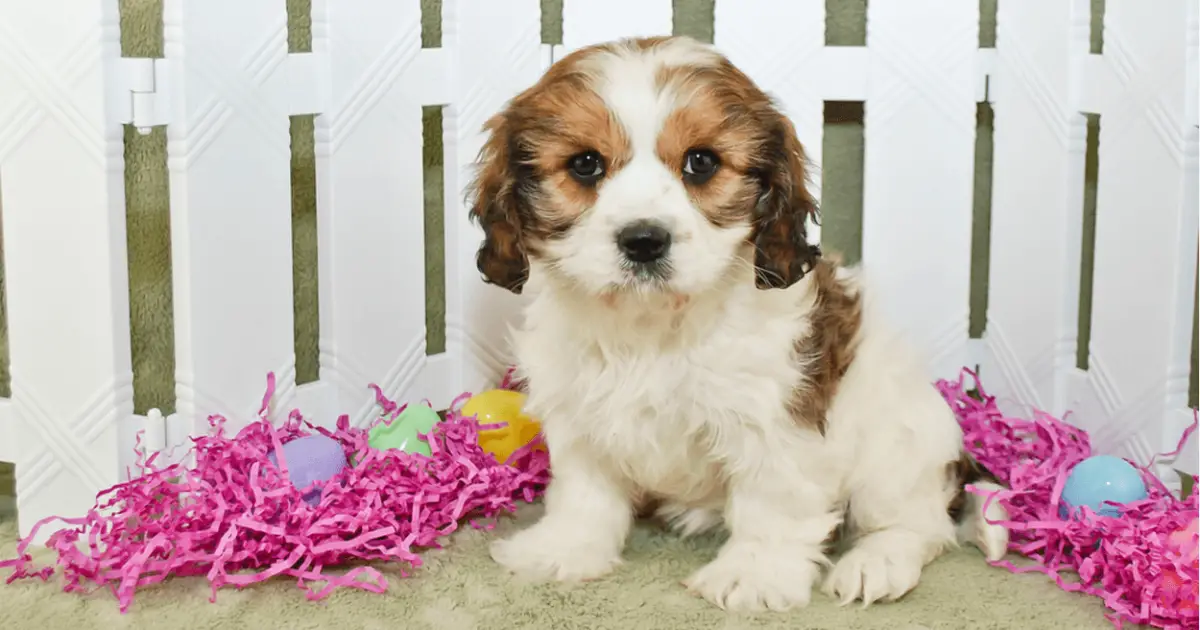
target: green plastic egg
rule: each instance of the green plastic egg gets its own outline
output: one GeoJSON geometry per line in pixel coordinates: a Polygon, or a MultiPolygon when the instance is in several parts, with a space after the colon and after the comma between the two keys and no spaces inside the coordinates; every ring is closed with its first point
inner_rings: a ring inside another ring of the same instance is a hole
{"type": "Polygon", "coordinates": [[[388,425],[382,422],[370,430],[367,441],[371,447],[381,451],[389,449],[397,449],[412,453],[419,453],[427,456],[432,453],[427,442],[419,438],[417,434],[428,434],[440,420],[439,416],[431,407],[421,404],[411,404],[388,425]]]}

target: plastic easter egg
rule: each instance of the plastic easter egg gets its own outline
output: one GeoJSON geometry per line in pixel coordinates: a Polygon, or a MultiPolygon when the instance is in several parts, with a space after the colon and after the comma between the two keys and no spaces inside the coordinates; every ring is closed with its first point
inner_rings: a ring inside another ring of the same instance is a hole
{"type": "MultiPolygon", "coordinates": [[[[316,482],[325,482],[333,478],[348,465],[342,445],[335,440],[320,434],[314,434],[293,440],[281,446],[287,464],[290,481],[299,490],[303,490],[316,482]]],[[[304,494],[304,500],[310,505],[315,506],[321,498],[322,485],[318,485],[304,494]]],[[[268,457],[272,464],[279,466],[275,452],[270,452],[268,457]]]]}
{"type": "MultiPolygon", "coordinates": [[[[1175,598],[1174,604],[1183,612],[1193,614],[1200,611],[1200,582],[1183,576],[1172,566],[1163,568],[1162,585],[1169,595],[1175,598]]],[[[1194,572],[1197,566],[1198,556],[1197,534],[1200,524],[1200,519],[1193,519],[1188,526],[1169,535],[1167,545],[1172,552],[1177,553],[1183,562],[1191,565],[1194,572]]],[[[1167,605],[1171,605],[1171,601],[1163,601],[1167,605]]]]}
{"type": "Polygon", "coordinates": [[[508,421],[512,418],[522,415],[522,411],[526,398],[525,394],[516,391],[500,389],[494,389],[481,392],[470,397],[461,409],[461,414],[465,417],[476,417],[479,423],[484,425],[508,421]]]}
{"type": "Polygon", "coordinates": [[[1183,559],[1187,562],[1196,563],[1200,555],[1200,550],[1197,543],[1197,535],[1200,530],[1200,519],[1193,519],[1186,528],[1173,532],[1168,538],[1168,547],[1173,551],[1178,552],[1183,559]]]}
{"type": "MultiPolygon", "coordinates": [[[[1200,610],[1200,584],[1181,576],[1175,569],[1167,568],[1163,570],[1162,585],[1167,594],[1175,599],[1174,604],[1181,612],[1194,613],[1200,610]]],[[[1164,602],[1169,606],[1172,602],[1164,602]]]]}
{"type": "Polygon", "coordinates": [[[440,420],[438,415],[429,405],[419,404],[410,404],[395,418],[390,423],[382,422],[371,429],[368,436],[368,445],[378,450],[396,449],[428,456],[432,453],[430,447],[426,441],[419,438],[418,434],[428,435],[440,420]]]}
{"type": "MultiPolygon", "coordinates": [[[[525,395],[514,391],[497,389],[483,392],[472,397],[465,403],[461,411],[464,417],[475,417],[480,425],[502,424],[500,427],[484,429],[479,432],[479,444],[484,451],[490,454],[500,463],[506,463],[515,451],[531,442],[541,430],[540,423],[524,414],[522,410],[525,400],[525,395]]],[[[545,450],[540,444],[536,449],[545,450]]]]}
{"type": "MultiPolygon", "coordinates": [[[[499,463],[507,463],[514,452],[533,441],[541,431],[541,424],[523,415],[514,419],[507,427],[479,432],[479,442],[482,449],[492,455],[499,463]]],[[[535,449],[544,450],[543,445],[538,445],[535,449]]]]}
{"type": "Polygon", "coordinates": [[[1065,516],[1068,512],[1077,513],[1079,507],[1086,506],[1095,513],[1109,517],[1120,517],[1120,505],[1147,498],[1147,489],[1139,471],[1124,459],[1109,455],[1101,455],[1087,458],[1075,466],[1068,476],[1063,489],[1060,515],[1065,516]],[[1104,502],[1112,502],[1119,505],[1112,505],[1104,502]]]}

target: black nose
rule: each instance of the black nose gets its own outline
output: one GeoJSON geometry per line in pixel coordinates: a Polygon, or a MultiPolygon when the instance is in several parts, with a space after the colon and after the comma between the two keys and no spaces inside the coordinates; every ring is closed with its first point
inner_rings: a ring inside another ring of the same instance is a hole
{"type": "Polygon", "coordinates": [[[670,246],[671,240],[670,231],[655,223],[647,221],[638,221],[628,225],[619,231],[616,238],[619,248],[630,261],[637,263],[646,263],[658,260],[665,256],[670,246]]]}

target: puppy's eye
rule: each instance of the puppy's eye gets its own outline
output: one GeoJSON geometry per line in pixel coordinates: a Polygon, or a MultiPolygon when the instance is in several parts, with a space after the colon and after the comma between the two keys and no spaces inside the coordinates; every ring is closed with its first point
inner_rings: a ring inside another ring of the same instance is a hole
{"type": "Polygon", "coordinates": [[[595,183],[605,174],[603,157],[595,151],[588,151],[572,156],[568,161],[568,169],[572,177],[581,183],[590,185],[595,183]]]}
{"type": "Polygon", "coordinates": [[[720,165],[719,159],[712,151],[705,149],[691,149],[685,154],[683,168],[683,177],[689,184],[700,185],[708,181],[716,172],[720,165]]]}

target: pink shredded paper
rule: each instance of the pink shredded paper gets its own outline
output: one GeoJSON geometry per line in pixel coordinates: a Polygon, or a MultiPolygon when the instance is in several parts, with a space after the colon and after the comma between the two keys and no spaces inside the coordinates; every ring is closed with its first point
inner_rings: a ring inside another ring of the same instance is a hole
{"type": "MultiPolygon", "coordinates": [[[[1186,529],[1198,516],[1196,492],[1183,501],[1173,495],[1149,469],[1152,463],[1129,462],[1141,471],[1149,493],[1146,499],[1124,505],[1121,518],[1099,516],[1084,507],[1082,516],[1066,520],[1059,517],[1058,506],[1066,479],[1072,467],[1092,454],[1087,433],[1047,414],[1035,410],[1031,419],[1007,417],[998,409],[995,399],[984,392],[975,374],[966,370],[958,381],[939,380],[938,389],[956,411],[968,450],[1010,489],[994,494],[976,491],[1006,508],[1010,520],[1003,523],[1011,530],[1010,550],[1037,562],[1024,567],[1002,560],[993,564],[1018,573],[1043,572],[1065,591],[1087,593],[1103,599],[1111,621],[1119,629],[1124,621],[1172,630],[1198,628],[1196,554],[1182,551],[1168,541],[1172,535],[1186,529]],[[969,375],[975,381],[969,389],[966,379],[969,375]]],[[[1180,439],[1180,449],[1197,426],[1195,422],[1180,439]]],[[[1192,551],[1197,541],[1194,527],[1189,536],[1192,551]]]]}
{"type": "MultiPolygon", "coordinates": [[[[527,445],[502,465],[478,446],[478,423],[459,411],[468,394],[459,397],[427,438],[432,455],[373,450],[367,445],[369,427],[351,428],[348,416],[339,417],[333,431],[310,424],[295,410],[279,428],[267,421],[265,413],[275,385],[270,374],[260,418],[231,437],[225,434],[225,417],[210,417],[210,434],[192,438],[195,466],[156,465],[157,453],[138,461],[139,476],[99,493],[96,504],[82,519],[48,518],[35,524],[32,533],[18,543],[18,558],[0,563],[15,570],[7,581],[25,578],[50,579],[54,567],[36,567],[27,551],[38,530],[57,520],[68,525],[51,534],[46,545],[57,554],[66,592],[83,592],[108,587],[125,613],[137,590],[175,576],[205,576],[211,584],[211,602],[221,587],[241,588],[282,575],[294,578],[309,600],[322,599],[341,586],[382,593],[387,587],[386,577],[367,562],[395,562],[415,568],[421,565],[419,550],[436,547],[466,519],[483,519],[514,510],[516,500],[532,501],[542,492],[549,477],[549,457],[527,445]],[[267,454],[290,441],[314,432],[336,439],[356,462],[323,486],[320,504],[310,507],[290,481],[281,451],[278,469],[269,462],[267,454]]],[[[375,391],[383,413],[372,425],[393,420],[404,408],[375,391]]]]}
{"type": "MultiPolygon", "coordinates": [[[[319,600],[342,586],[382,593],[388,586],[383,574],[366,563],[384,561],[420,567],[419,550],[436,547],[466,519],[490,518],[515,509],[516,500],[533,501],[549,480],[549,455],[527,444],[501,465],[478,446],[479,423],[459,413],[468,393],[458,398],[429,436],[431,456],[369,449],[367,428],[352,428],[344,415],[332,431],[307,423],[296,410],[278,429],[264,418],[275,380],[270,374],[260,419],[229,438],[223,416],[212,416],[210,434],[192,438],[196,466],[156,465],[157,453],[139,462],[140,476],[100,493],[95,506],[83,519],[43,519],[18,546],[18,558],[0,563],[15,570],[8,580],[52,577],[54,567],[36,567],[27,551],[38,530],[57,520],[69,526],[53,533],[46,545],[58,555],[66,592],[81,592],[108,587],[125,613],[137,590],[175,576],[205,576],[211,584],[211,601],[222,586],[241,588],[282,575],[294,578],[310,600],[319,600]],[[276,468],[267,455],[288,441],[316,432],[337,440],[357,463],[323,486],[320,503],[311,508],[288,479],[283,453],[276,468]]],[[[1000,503],[1009,513],[1010,550],[1036,562],[1020,566],[1004,559],[993,564],[1017,573],[1043,572],[1065,591],[1088,593],[1102,599],[1116,628],[1127,621],[1167,629],[1197,629],[1197,494],[1180,501],[1144,466],[1131,462],[1141,471],[1149,492],[1146,499],[1124,505],[1121,518],[1100,517],[1084,507],[1082,516],[1064,520],[1057,515],[1062,489],[1072,467],[1092,454],[1087,433],[1039,410],[1029,420],[1006,416],[983,390],[975,374],[966,369],[957,381],[941,380],[936,385],[958,416],[967,449],[1009,488],[986,498],[1000,503]]],[[[375,389],[382,422],[390,422],[405,409],[375,389]]],[[[511,369],[499,387],[522,390],[511,369]]],[[[1180,439],[1180,448],[1197,426],[1195,422],[1180,439]]]]}

